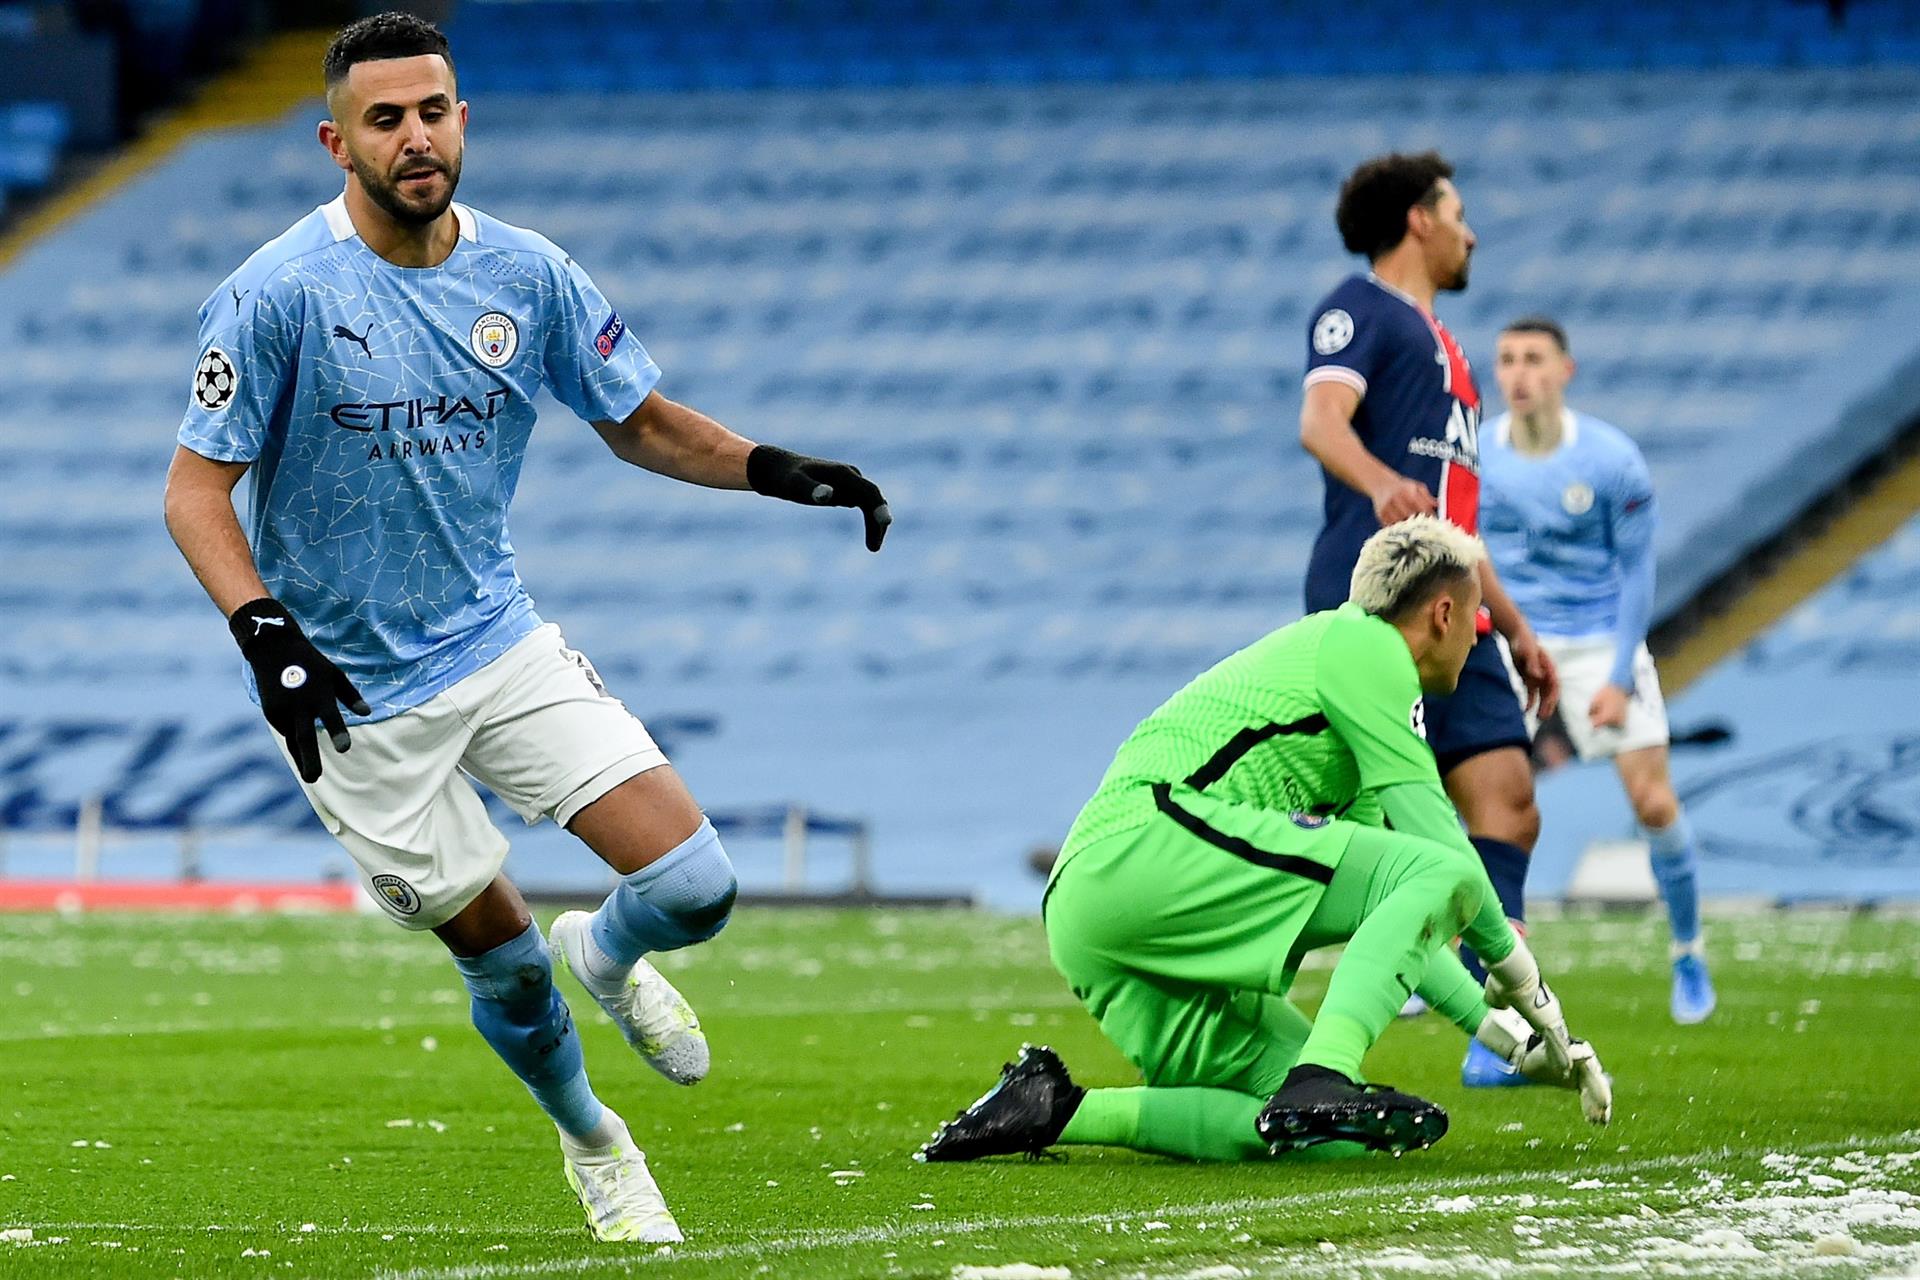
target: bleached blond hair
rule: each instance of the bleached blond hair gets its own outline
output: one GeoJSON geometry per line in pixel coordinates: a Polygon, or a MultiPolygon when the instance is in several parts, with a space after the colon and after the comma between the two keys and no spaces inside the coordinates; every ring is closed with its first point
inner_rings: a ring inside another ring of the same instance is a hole
{"type": "Polygon", "coordinates": [[[1474,572],[1486,553],[1480,539],[1433,515],[1417,515],[1381,529],[1364,543],[1350,580],[1350,599],[1369,614],[1396,620],[1403,612],[1432,598],[1436,591],[1474,572]]]}

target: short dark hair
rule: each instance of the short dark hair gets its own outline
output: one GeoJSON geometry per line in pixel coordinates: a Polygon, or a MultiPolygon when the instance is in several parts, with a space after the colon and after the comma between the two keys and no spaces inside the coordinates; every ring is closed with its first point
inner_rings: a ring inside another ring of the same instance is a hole
{"type": "Polygon", "coordinates": [[[329,45],[323,60],[324,81],[329,90],[344,80],[352,66],[360,62],[437,54],[446,60],[450,70],[453,64],[447,38],[435,24],[414,15],[396,11],[389,11],[356,20],[340,30],[329,45]]]}
{"type": "Polygon", "coordinates": [[[1570,353],[1570,346],[1563,326],[1554,319],[1543,314],[1534,313],[1520,316],[1503,327],[1502,333],[1537,333],[1550,336],[1563,354],[1570,353]]]}
{"type": "Polygon", "coordinates": [[[1414,154],[1392,153],[1370,159],[1355,169],[1340,188],[1335,220],[1346,249],[1374,261],[1400,244],[1407,234],[1407,214],[1415,205],[1432,205],[1438,201],[1440,180],[1453,177],[1454,169],[1436,150],[1414,154]]]}

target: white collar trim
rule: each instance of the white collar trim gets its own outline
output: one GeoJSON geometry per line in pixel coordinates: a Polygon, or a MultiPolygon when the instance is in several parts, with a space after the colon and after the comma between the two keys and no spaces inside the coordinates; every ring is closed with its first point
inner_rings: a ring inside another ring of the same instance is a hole
{"type": "MultiPolygon", "coordinates": [[[[336,242],[351,239],[358,234],[345,207],[345,193],[320,207],[320,211],[336,242]]],[[[459,238],[478,242],[477,221],[471,208],[455,202],[451,207],[454,213],[459,238]]]]}
{"type": "Polygon", "coordinates": [[[1385,281],[1370,271],[1365,278],[1371,283],[1425,314],[1425,310],[1412,295],[1385,281]]]}
{"type": "Polygon", "coordinates": [[[344,193],[319,208],[336,242],[353,238],[357,234],[345,207],[345,197],[344,193]]]}

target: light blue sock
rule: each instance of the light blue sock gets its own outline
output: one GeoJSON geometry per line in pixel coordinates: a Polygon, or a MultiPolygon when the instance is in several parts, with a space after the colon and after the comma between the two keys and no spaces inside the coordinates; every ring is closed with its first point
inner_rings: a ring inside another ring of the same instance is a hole
{"type": "Polygon", "coordinates": [[[711,823],[704,818],[696,832],[662,857],[624,878],[592,916],[590,935],[596,947],[615,965],[630,968],[644,953],[677,949],[714,937],[727,923],[738,889],[732,866],[711,823]]]}
{"type": "Polygon", "coordinates": [[[523,934],[477,957],[454,957],[454,963],[472,996],[471,1017],[480,1034],[525,1085],[541,1107],[565,1133],[578,1139],[598,1133],[603,1109],[588,1082],[582,1049],[566,1003],[552,982],[552,960],[537,923],[530,923],[523,934]]]}
{"type": "Polygon", "coordinates": [[[1698,896],[1693,832],[1683,809],[1671,824],[1661,829],[1642,827],[1651,849],[1651,868],[1668,913],[1672,935],[1676,944],[1687,946],[1697,941],[1700,935],[1698,896]]]}

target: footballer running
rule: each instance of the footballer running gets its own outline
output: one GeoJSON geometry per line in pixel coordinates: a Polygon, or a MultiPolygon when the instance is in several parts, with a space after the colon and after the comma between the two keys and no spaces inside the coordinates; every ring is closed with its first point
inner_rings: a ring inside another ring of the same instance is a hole
{"type": "Polygon", "coordinates": [[[551,979],[553,951],[647,1062],[674,1083],[694,1084],[708,1071],[709,1047],[688,1004],[642,957],[711,939],[729,920],[737,883],[720,839],[646,730],[536,608],[518,575],[506,522],[543,387],[599,433],[616,458],[674,480],[862,511],[868,550],[878,550],[891,517],[879,489],[852,467],[754,443],[658,392],[659,368],[580,265],[545,238],[456,203],[468,117],[445,36],[423,19],[387,12],[341,29],[323,58],[328,111],[317,137],[344,175],[344,191],[251,255],[200,308],[200,357],[165,491],[167,527],[238,641],[254,694],[322,825],[349,851],[373,897],[400,926],[437,934],[470,992],[473,1025],[557,1126],[565,1175],[600,1240],[678,1241],[683,1237],[623,1120],[594,1096],[568,1006],[551,979]],[[597,911],[562,914],[547,940],[501,868],[508,848],[468,777],[479,780],[529,822],[550,819],[572,832],[622,877],[597,911]],[[248,473],[252,492],[243,529],[230,494],[248,473]]]}

